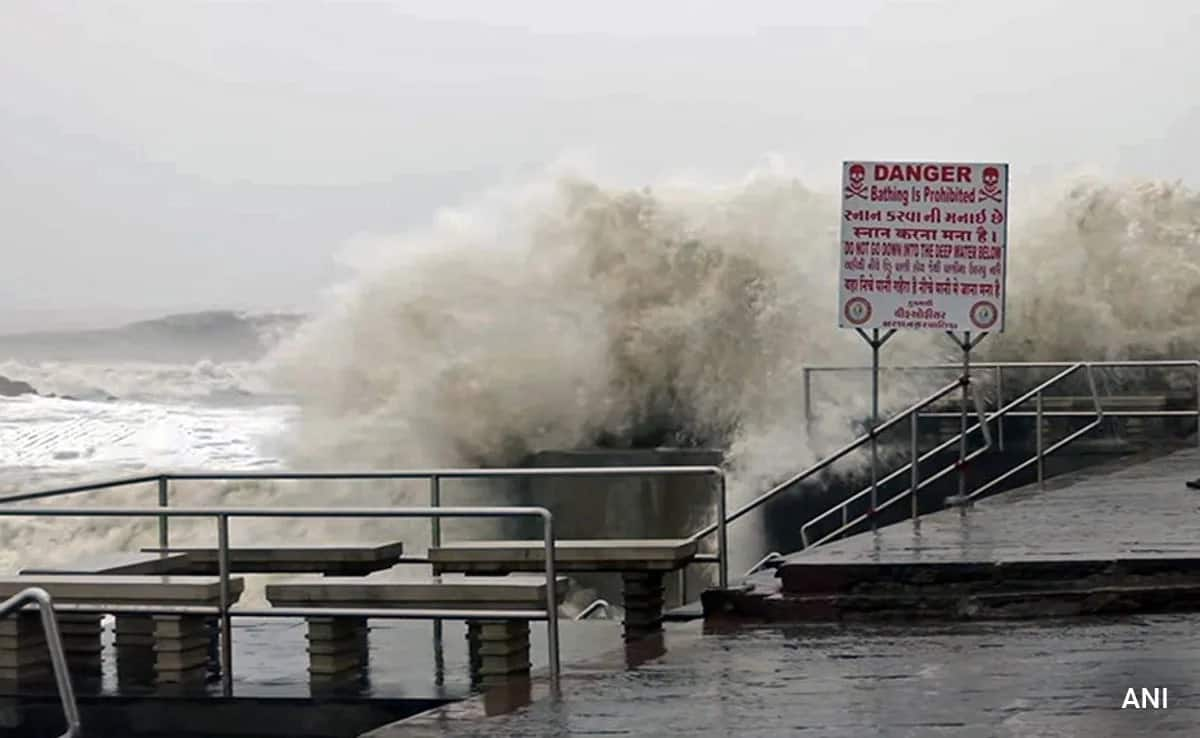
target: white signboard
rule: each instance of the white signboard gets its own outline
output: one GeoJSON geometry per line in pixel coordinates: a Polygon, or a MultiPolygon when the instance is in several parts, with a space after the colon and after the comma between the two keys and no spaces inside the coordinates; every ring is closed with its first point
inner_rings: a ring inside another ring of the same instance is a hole
{"type": "Polygon", "coordinates": [[[840,256],[839,325],[846,328],[992,332],[1004,330],[1008,180],[1008,164],[880,162],[845,162],[844,166],[840,256]]]}

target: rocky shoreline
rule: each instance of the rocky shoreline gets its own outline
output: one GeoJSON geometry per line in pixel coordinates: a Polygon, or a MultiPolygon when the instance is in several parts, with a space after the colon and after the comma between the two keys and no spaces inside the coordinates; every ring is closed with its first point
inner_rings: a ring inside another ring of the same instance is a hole
{"type": "Polygon", "coordinates": [[[15,397],[25,395],[39,395],[38,391],[29,383],[22,381],[10,379],[0,374],[0,397],[15,397]]]}

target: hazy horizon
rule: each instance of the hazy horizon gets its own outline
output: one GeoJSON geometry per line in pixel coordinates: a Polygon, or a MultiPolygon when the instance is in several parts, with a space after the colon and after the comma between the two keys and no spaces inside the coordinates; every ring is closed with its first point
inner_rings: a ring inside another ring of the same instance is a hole
{"type": "Polygon", "coordinates": [[[1192,2],[1162,2],[1140,6],[1074,2],[849,2],[836,4],[690,3],[686,7],[622,2],[587,8],[530,0],[499,5],[480,2],[341,4],[267,2],[250,4],[131,2],[88,4],[8,3],[0,35],[0,196],[6,204],[0,224],[0,332],[100,327],[169,313],[205,309],[308,310],[342,273],[337,254],[359,239],[396,234],[429,222],[435,211],[567,156],[587,157],[606,180],[639,186],[675,174],[731,179],[778,155],[811,186],[830,188],[843,158],[1004,160],[1012,163],[1014,190],[1089,167],[1111,176],[1200,181],[1194,134],[1200,127],[1200,106],[1185,94],[1200,63],[1200,9],[1192,2]]]}

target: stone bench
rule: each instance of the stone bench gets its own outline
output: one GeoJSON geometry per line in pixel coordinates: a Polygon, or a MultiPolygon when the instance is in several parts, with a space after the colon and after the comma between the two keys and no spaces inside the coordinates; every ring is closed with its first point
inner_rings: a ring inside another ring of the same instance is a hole
{"type": "MultiPolygon", "coordinates": [[[[555,569],[561,573],[616,572],[622,575],[625,613],[624,634],[627,639],[636,639],[661,632],[663,613],[664,574],[688,566],[699,552],[697,542],[686,539],[634,539],[630,540],[562,540],[555,543],[555,569]]],[[[434,573],[457,573],[484,575],[543,571],[545,563],[544,542],[536,540],[504,540],[498,541],[455,542],[428,549],[434,573]]]]}
{"type": "MultiPolygon", "coordinates": [[[[46,574],[0,577],[0,600],[30,587],[40,587],[49,592],[56,604],[97,605],[98,613],[56,613],[71,669],[85,676],[99,675],[101,651],[101,619],[104,606],[140,606],[149,609],[166,606],[217,606],[220,602],[220,580],[215,577],[87,574],[80,575],[46,574]]],[[[207,674],[211,651],[211,638],[204,615],[140,615],[123,613],[117,620],[116,645],[119,672],[123,661],[142,675],[152,675],[161,683],[190,682],[207,674]]],[[[12,682],[40,681],[50,673],[49,656],[37,613],[24,612],[15,617],[0,619],[0,680],[12,682]]],[[[230,579],[230,597],[235,602],[244,589],[241,578],[230,579]]]]}
{"type": "MultiPolygon", "coordinates": [[[[403,543],[398,541],[375,544],[338,544],[297,546],[281,545],[230,546],[229,559],[231,571],[241,573],[316,573],[334,576],[359,576],[390,568],[399,563],[403,552],[403,543]]],[[[183,554],[188,558],[178,572],[193,575],[218,575],[218,549],[214,547],[171,547],[167,549],[145,547],[142,552],[183,554]]]]}
{"type": "MultiPolygon", "coordinates": [[[[481,578],[451,577],[388,579],[338,578],[295,580],[267,585],[265,595],[273,607],[318,608],[509,610],[539,611],[546,608],[546,580],[543,575],[481,578]]],[[[529,674],[529,620],[472,618],[467,624],[472,677],[489,686],[529,674]]],[[[312,617],[307,619],[310,675],[314,682],[342,680],[360,675],[367,665],[367,617],[312,617]]],[[[557,593],[560,603],[567,587],[567,579],[559,576],[557,593]]]]}

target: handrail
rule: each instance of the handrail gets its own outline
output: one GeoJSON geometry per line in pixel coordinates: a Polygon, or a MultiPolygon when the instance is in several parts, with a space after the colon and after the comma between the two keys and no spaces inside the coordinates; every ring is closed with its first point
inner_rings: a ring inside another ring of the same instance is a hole
{"type": "Polygon", "coordinates": [[[767,554],[746,571],[744,576],[748,577],[756,573],[762,569],[766,563],[783,557],[780,552],[773,551],[767,554]]]}
{"type": "MultiPolygon", "coordinates": [[[[1163,368],[1200,366],[1200,360],[1186,359],[1172,359],[1170,360],[1123,360],[1075,362],[1069,361],[1023,362],[1008,361],[988,362],[980,362],[972,361],[972,368],[985,369],[997,368],[1014,369],[1045,368],[1049,369],[1070,367],[1079,364],[1089,364],[1095,368],[1163,368]]],[[[941,363],[943,364],[882,366],[880,371],[897,371],[962,370],[962,363],[941,363]]],[[[819,365],[804,367],[810,372],[862,372],[871,370],[871,366],[847,365],[819,365]]]]}
{"type": "MultiPolygon", "coordinates": [[[[1034,456],[980,487],[968,495],[968,499],[974,499],[1036,462],[1039,466],[1038,482],[1042,482],[1040,466],[1044,457],[1054,452],[1100,426],[1108,413],[1104,411],[1096,385],[1091,365],[1085,365],[1085,371],[1092,396],[1096,418],[1082,428],[1078,429],[1052,445],[1047,450],[1041,447],[1041,427],[1044,414],[1042,410],[1041,391],[1034,394],[1037,401],[1037,447],[1034,456]]],[[[1010,403],[1006,408],[1011,408],[1028,401],[1028,392],[1025,397],[1010,403]]]]}
{"type": "MultiPolygon", "coordinates": [[[[1076,431],[1044,451],[1040,448],[1034,457],[967,495],[968,501],[988,491],[1033,463],[1040,463],[1044,456],[1055,451],[1102,424],[1104,413],[1093,373],[1093,365],[1087,361],[1073,364],[990,414],[983,409],[977,393],[972,392],[979,422],[924,454],[915,454],[915,435],[913,460],[883,479],[880,484],[887,483],[940,453],[981,428],[985,434],[985,445],[971,454],[963,461],[971,461],[990,449],[992,442],[987,432],[988,424],[1008,414],[1031,399],[1040,399],[1043,392],[1082,369],[1086,374],[1095,410],[1096,419],[1083,428],[1076,431]]],[[[869,488],[858,492],[805,523],[801,528],[801,537],[805,548],[822,544],[868,519],[872,511],[850,520],[846,513],[850,504],[860,499],[869,492],[869,488]],[[839,511],[843,513],[843,524],[810,544],[808,534],[809,528],[839,511]]],[[[906,496],[919,494],[920,490],[958,468],[961,463],[956,461],[928,478],[894,495],[872,512],[878,513],[906,496]]],[[[919,414],[920,407],[913,407],[906,415],[919,414]]],[[[914,504],[914,521],[918,513],[914,504]]]]}
{"type": "MultiPolygon", "coordinates": [[[[596,478],[613,477],[710,475],[716,479],[717,520],[704,533],[718,532],[717,557],[719,586],[724,587],[728,584],[727,524],[741,515],[727,516],[727,489],[724,469],[718,466],[692,465],[668,466],[505,468],[441,468],[350,472],[334,471],[277,471],[167,472],[9,495],[0,497],[0,505],[152,482],[158,482],[158,505],[164,509],[169,507],[168,483],[172,481],[373,480],[426,479],[430,485],[430,506],[441,507],[441,479],[513,478],[518,479],[543,477],[596,478]]],[[[169,548],[168,515],[158,518],[159,548],[169,548]]],[[[437,518],[431,518],[431,546],[441,545],[440,524],[437,518]]]]}
{"type": "MultiPolygon", "coordinates": [[[[221,638],[222,689],[224,697],[232,697],[232,617],[256,615],[255,611],[233,612],[230,586],[229,523],[231,518],[416,518],[437,517],[460,518],[497,518],[537,517],[542,520],[545,563],[546,593],[547,647],[552,693],[560,695],[560,672],[558,606],[553,514],[543,507],[424,507],[402,508],[260,508],[234,507],[176,508],[98,508],[10,507],[0,506],[0,517],[173,517],[214,518],[217,523],[220,602],[217,612],[221,621],[221,638]]],[[[346,614],[372,611],[368,610],[345,609],[346,614]]],[[[460,618],[472,611],[457,611],[456,616],[460,618]]]]}
{"type": "Polygon", "coordinates": [[[54,613],[54,604],[51,596],[42,588],[32,587],[21,591],[0,603],[0,618],[16,613],[30,603],[37,607],[50,654],[52,667],[68,730],[59,738],[73,738],[80,735],[82,728],[80,715],[70,678],[69,671],[62,640],[54,613]]]}
{"type": "MultiPolygon", "coordinates": [[[[961,377],[920,401],[915,405],[888,420],[842,447],[837,451],[800,472],[777,484],[766,492],[738,508],[725,519],[726,525],[752,511],[792,486],[820,472],[869,442],[873,434],[877,436],[897,424],[914,407],[922,406],[937,400],[962,386],[961,377]]],[[[702,539],[717,529],[716,524],[710,524],[691,536],[690,540],[695,541],[702,539]]]]}
{"type": "Polygon", "coordinates": [[[595,600],[582,610],[574,619],[576,621],[582,621],[588,618],[591,614],[600,609],[604,609],[606,616],[609,615],[611,606],[606,600],[600,598],[595,600]]]}
{"type": "MultiPolygon", "coordinates": [[[[805,548],[821,543],[865,520],[894,503],[899,498],[893,497],[875,509],[852,520],[848,518],[848,506],[871,493],[871,487],[867,487],[806,522],[801,527],[801,539],[805,548]],[[811,544],[808,539],[808,532],[810,528],[838,511],[842,511],[843,519],[842,526],[830,534],[811,544]]],[[[977,395],[972,389],[971,393],[976,403],[977,415],[980,419],[977,423],[949,439],[917,459],[916,464],[933,457],[960,441],[963,436],[968,436],[981,428],[985,429],[985,451],[991,447],[991,438],[986,434],[987,420],[981,411],[977,395]]],[[[909,463],[878,481],[878,485],[883,485],[911,470],[914,461],[909,463]]],[[[930,400],[922,404],[915,405],[904,412],[897,420],[901,420],[919,413],[920,409],[937,400],[930,400]]],[[[969,461],[974,456],[968,456],[969,461]]],[[[975,457],[980,454],[974,452],[975,457]]]]}
{"type": "MultiPolygon", "coordinates": [[[[1004,403],[1004,370],[1066,368],[1078,363],[1088,363],[1094,368],[1166,369],[1173,368],[1194,368],[1197,372],[1197,405],[1193,410],[1123,411],[1108,412],[1109,416],[1134,417],[1196,417],[1197,444],[1200,445],[1200,359],[1150,359],[1146,360],[1113,360],[1082,362],[1050,361],[1036,362],[1003,361],[995,362],[977,362],[972,365],[977,369],[992,370],[999,403],[1004,403]]],[[[812,376],[817,373],[833,373],[842,372],[861,373],[871,371],[871,366],[855,365],[822,365],[803,367],[804,409],[805,423],[811,423],[813,414],[812,376]]],[[[927,365],[902,365],[881,367],[882,371],[908,373],[918,371],[961,371],[960,364],[931,364],[927,365]]],[[[1000,447],[1003,451],[1003,417],[997,421],[1001,432],[1000,447]]],[[[1073,415],[1059,414],[1051,417],[1088,417],[1090,413],[1073,415]]],[[[1023,413],[1012,413],[1009,417],[1031,417],[1023,413]]]]}

